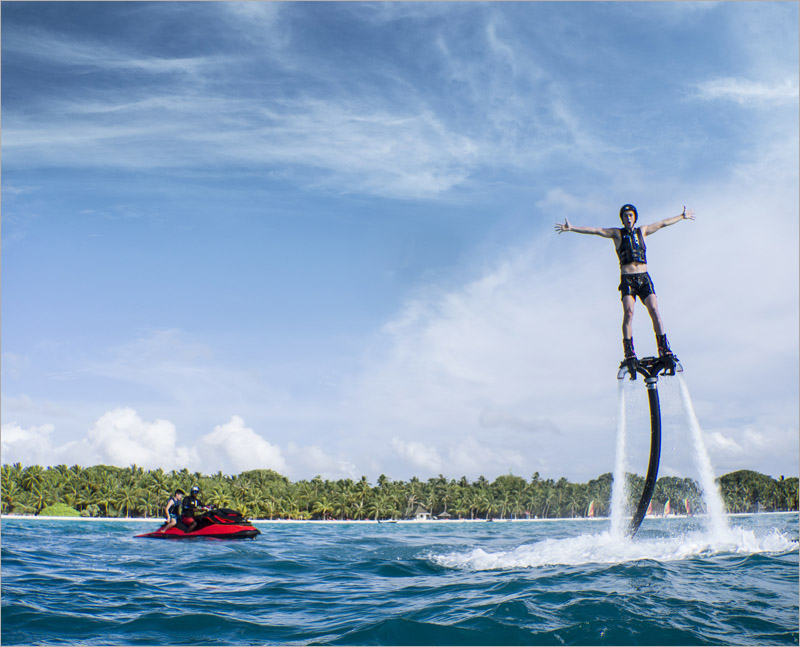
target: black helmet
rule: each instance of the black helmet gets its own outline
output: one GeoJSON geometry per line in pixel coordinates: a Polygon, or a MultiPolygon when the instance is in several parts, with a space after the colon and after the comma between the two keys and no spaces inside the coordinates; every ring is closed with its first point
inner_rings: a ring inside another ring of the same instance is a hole
{"type": "Polygon", "coordinates": [[[634,224],[638,221],[638,212],[635,206],[631,204],[624,204],[620,209],[619,215],[621,220],[625,211],[630,211],[634,212],[635,216],[634,224]]]}
{"type": "Polygon", "coordinates": [[[196,485],[191,488],[191,494],[196,494],[200,492],[200,490],[199,486],[196,486],[196,485]]]}

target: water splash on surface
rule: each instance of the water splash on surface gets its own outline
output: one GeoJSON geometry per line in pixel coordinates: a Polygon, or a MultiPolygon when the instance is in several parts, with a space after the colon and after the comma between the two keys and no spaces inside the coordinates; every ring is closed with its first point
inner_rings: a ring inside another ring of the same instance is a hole
{"type": "Polygon", "coordinates": [[[431,561],[445,567],[472,571],[505,570],[551,566],[573,566],[589,564],[614,564],[646,560],[661,562],[670,562],[692,558],[727,554],[748,555],[764,553],[784,553],[798,550],[798,542],[775,529],[766,534],[758,535],[752,530],[737,527],[727,531],[727,536],[723,540],[713,532],[689,532],[667,537],[630,539],[613,536],[611,532],[588,534],[560,539],[549,539],[503,551],[488,551],[478,547],[470,551],[451,552],[430,556],[431,561]]]}

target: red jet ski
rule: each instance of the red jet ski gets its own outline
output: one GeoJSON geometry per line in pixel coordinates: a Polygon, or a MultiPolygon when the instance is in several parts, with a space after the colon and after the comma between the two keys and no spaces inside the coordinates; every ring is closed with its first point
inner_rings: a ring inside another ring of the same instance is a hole
{"type": "Polygon", "coordinates": [[[137,535],[138,538],[176,539],[203,538],[228,539],[254,539],[261,532],[238,512],[230,509],[221,508],[210,510],[196,517],[196,525],[193,530],[189,531],[187,526],[180,521],[176,525],[165,532],[158,531],[137,535]]]}

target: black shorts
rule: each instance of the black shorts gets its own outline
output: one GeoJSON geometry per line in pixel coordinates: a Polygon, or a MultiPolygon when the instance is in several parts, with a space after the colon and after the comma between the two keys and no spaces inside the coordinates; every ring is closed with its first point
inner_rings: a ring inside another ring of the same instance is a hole
{"type": "Polygon", "coordinates": [[[621,282],[618,289],[621,293],[621,297],[632,296],[636,299],[637,295],[643,303],[650,294],[655,294],[653,283],[648,272],[642,272],[644,273],[624,274],[621,275],[621,282]]]}

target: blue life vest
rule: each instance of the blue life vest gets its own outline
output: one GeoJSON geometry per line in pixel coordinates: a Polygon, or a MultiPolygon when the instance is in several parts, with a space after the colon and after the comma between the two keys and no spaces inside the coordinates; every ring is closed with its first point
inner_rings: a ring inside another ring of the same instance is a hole
{"type": "Polygon", "coordinates": [[[635,228],[632,232],[626,228],[620,228],[621,240],[620,244],[617,248],[617,252],[621,266],[633,263],[647,263],[646,256],[646,248],[640,228],[635,228]]]}

